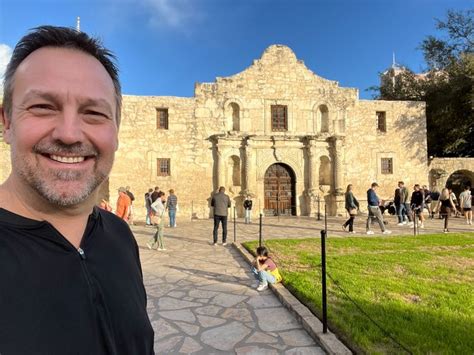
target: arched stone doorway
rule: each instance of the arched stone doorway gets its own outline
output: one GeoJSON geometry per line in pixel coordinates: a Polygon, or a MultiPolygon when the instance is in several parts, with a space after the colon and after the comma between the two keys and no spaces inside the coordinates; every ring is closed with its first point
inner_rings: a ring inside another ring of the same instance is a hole
{"type": "Polygon", "coordinates": [[[466,185],[470,186],[472,189],[474,182],[474,172],[467,170],[457,170],[450,175],[446,183],[446,187],[451,188],[457,197],[461,193],[466,185]]]}
{"type": "Polygon", "coordinates": [[[295,190],[296,180],[295,175],[292,169],[287,164],[277,163],[270,166],[265,173],[264,180],[264,214],[269,216],[284,215],[296,215],[296,188],[295,190]]]}

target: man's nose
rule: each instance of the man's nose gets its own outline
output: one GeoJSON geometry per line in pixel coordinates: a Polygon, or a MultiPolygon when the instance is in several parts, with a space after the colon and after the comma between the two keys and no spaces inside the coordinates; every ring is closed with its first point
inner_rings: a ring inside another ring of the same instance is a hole
{"type": "Polygon", "coordinates": [[[62,113],[62,114],[58,116],[55,125],[52,136],[53,139],[63,142],[65,144],[72,144],[84,141],[83,140],[84,136],[82,128],[82,122],[81,118],[79,114],[76,110],[69,108],[65,108],[62,113]]]}

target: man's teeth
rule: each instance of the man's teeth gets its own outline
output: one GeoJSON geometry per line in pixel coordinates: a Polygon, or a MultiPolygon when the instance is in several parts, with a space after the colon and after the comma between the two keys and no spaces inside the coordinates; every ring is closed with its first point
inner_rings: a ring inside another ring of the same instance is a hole
{"type": "Polygon", "coordinates": [[[75,163],[79,163],[85,160],[86,159],[82,156],[74,157],[67,157],[54,155],[50,155],[50,157],[51,159],[62,163],[66,163],[70,164],[75,163]]]}

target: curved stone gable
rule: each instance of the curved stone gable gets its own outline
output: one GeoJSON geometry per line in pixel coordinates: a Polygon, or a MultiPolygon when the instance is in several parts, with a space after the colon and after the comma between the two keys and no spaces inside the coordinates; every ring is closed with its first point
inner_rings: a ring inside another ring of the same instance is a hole
{"type": "Polygon", "coordinates": [[[198,100],[203,96],[212,95],[227,95],[231,92],[238,97],[291,99],[296,96],[320,101],[335,102],[345,101],[352,105],[358,97],[358,90],[353,88],[340,88],[338,82],[322,78],[306,67],[303,61],[298,59],[293,51],[285,45],[271,45],[264,51],[260,59],[254,60],[252,65],[237,74],[226,77],[217,77],[215,83],[208,83],[196,84],[195,95],[198,100]]]}

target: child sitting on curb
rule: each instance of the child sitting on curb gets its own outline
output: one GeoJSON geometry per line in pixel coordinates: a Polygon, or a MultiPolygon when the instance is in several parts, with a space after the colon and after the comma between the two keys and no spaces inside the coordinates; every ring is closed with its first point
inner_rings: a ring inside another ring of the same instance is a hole
{"type": "Polygon", "coordinates": [[[281,282],[282,278],[275,263],[268,255],[268,249],[263,246],[257,248],[256,253],[257,255],[254,261],[252,271],[256,279],[259,280],[259,284],[256,291],[262,291],[268,288],[268,283],[276,283],[281,282]]]}

